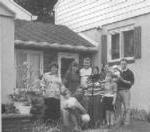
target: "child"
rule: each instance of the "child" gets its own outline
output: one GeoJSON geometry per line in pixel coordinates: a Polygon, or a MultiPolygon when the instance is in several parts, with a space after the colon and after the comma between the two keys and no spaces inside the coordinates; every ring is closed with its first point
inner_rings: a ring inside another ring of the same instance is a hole
{"type": "Polygon", "coordinates": [[[104,104],[104,108],[106,112],[106,121],[108,126],[110,126],[114,125],[113,121],[114,117],[114,106],[116,99],[117,86],[115,82],[113,82],[113,78],[112,80],[113,74],[110,72],[108,72],[106,76],[105,82],[106,81],[104,85],[104,94],[102,99],[104,104]]]}
{"type": "Polygon", "coordinates": [[[81,121],[85,123],[89,122],[90,118],[83,106],[81,105],[75,97],[71,97],[71,94],[68,90],[66,93],[66,91],[62,93],[61,103],[61,107],[63,120],[63,132],[79,131],[77,132],[81,131],[80,129],[79,118],[81,118],[81,121]]]}

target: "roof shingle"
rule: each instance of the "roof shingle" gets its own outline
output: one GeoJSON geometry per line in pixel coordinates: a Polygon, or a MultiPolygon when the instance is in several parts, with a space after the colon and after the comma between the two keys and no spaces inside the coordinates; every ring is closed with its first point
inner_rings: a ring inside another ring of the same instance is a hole
{"type": "Polygon", "coordinates": [[[36,42],[44,42],[48,43],[50,45],[57,44],[65,46],[65,45],[69,45],[74,47],[79,46],[83,46],[89,48],[96,47],[93,45],[88,41],[80,36],[76,33],[69,29],[68,27],[60,25],[56,25],[47,23],[37,22],[27,21],[19,20],[15,20],[15,40],[19,40],[27,42],[29,41],[36,42]]]}

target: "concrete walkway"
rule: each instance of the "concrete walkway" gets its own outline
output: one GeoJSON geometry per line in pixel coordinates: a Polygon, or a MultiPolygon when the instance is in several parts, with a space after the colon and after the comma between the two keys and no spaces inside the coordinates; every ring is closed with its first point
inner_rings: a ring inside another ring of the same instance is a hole
{"type": "Polygon", "coordinates": [[[86,132],[150,132],[150,123],[142,121],[132,121],[130,125],[129,126],[125,126],[117,127],[110,129],[103,129],[89,130],[83,131],[86,132]]]}

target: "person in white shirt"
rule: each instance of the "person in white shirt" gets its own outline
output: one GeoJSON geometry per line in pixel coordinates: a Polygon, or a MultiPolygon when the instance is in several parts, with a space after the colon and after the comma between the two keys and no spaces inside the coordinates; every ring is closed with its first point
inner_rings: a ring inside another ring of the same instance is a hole
{"type": "Polygon", "coordinates": [[[91,62],[90,58],[85,58],[83,62],[83,68],[80,69],[80,74],[81,82],[80,80],[81,86],[81,87],[86,88],[88,83],[88,79],[89,77],[92,73],[91,62]]]}

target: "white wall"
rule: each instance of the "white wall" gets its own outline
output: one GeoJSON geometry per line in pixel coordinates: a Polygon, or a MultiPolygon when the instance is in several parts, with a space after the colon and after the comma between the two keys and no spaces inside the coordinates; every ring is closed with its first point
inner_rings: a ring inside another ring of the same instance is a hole
{"type": "Polygon", "coordinates": [[[3,16],[0,15],[0,41],[1,49],[0,54],[1,52],[1,95],[2,103],[7,103],[9,101],[8,98],[8,94],[12,93],[13,89],[14,87],[15,89],[15,79],[16,81],[15,75],[14,58],[14,22],[13,17],[9,17],[3,16]]]}
{"type": "Polygon", "coordinates": [[[150,12],[150,0],[59,0],[56,6],[55,7],[55,16],[56,24],[60,24],[65,25],[78,32],[79,32],[95,27],[99,26],[118,21],[129,18],[135,16],[145,13],[150,12]]]}
{"type": "Polygon", "coordinates": [[[7,6],[7,7],[15,13],[16,13],[16,19],[28,20],[27,21],[38,19],[37,18],[37,16],[32,15],[32,14],[23,8],[12,0],[0,0],[0,2],[7,6]]]}
{"type": "Polygon", "coordinates": [[[150,14],[149,14],[141,16],[137,17],[136,17],[133,19],[126,20],[115,23],[110,24],[105,26],[103,26],[103,32],[107,33],[107,31],[118,27],[123,27],[127,25],[141,26],[142,30],[142,34],[141,32],[142,38],[142,58],[140,59],[135,60],[135,63],[130,64],[129,67],[134,71],[135,77],[135,83],[132,89],[131,88],[132,93],[132,97],[131,101],[132,107],[140,109],[144,109],[148,111],[150,111],[150,60],[149,62],[150,54],[150,22],[150,14]]]}

